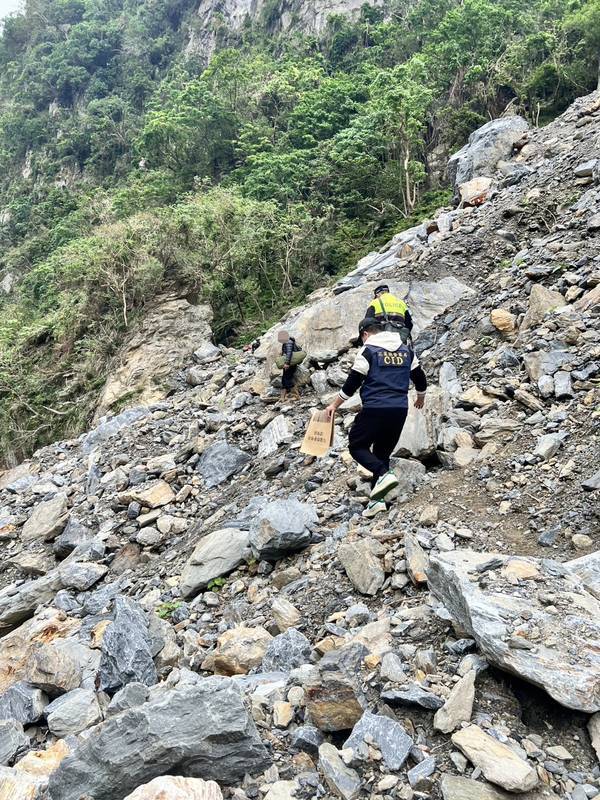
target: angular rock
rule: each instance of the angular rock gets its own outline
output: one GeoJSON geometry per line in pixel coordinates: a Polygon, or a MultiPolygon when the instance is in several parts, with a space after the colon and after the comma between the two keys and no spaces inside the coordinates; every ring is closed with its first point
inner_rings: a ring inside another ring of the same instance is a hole
{"type": "Polygon", "coordinates": [[[377,540],[370,538],[362,538],[357,540],[341,544],[338,550],[338,558],[354,587],[363,594],[373,596],[379,591],[385,580],[385,575],[378,554],[382,554],[382,546],[377,540]]]}
{"type": "Polygon", "coordinates": [[[600,489],[600,469],[597,472],[582,482],[582,488],[586,491],[594,491],[600,489]]]}
{"type": "Polygon", "coordinates": [[[336,797],[342,798],[342,800],[354,800],[359,797],[361,786],[361,779],[357,772],[346,766],[342,760],[336,748],[332,745],[328,743],[324,743],[319,748],[319,766],[330,789],[336,797]]]}
{"type": "Polygon", "coordinates": [[[175,498],[175,494],[168,483],[163,480],[158,480],[139,488],[129,489],[119,494],[119,502],[123,505],[127,505],[133,502],[137,503],[141,506],[153,509],[161,507],[173,502],[175,498]]]}
{"type": "Polygon", "coordinates": [[[27,774],[8,767],[0,767],[0,800],[37,800],[42,787],[41,782],[33,776],[27,774]]]}
{"type": "Polygon", "coordinates": [[[21,534],[22,542],[41,541],[51,541],[62,531],[66,524],[69,516],[66,494],[59,493],[50,500],[36,504],[32,513],[24,525],[21,534]]]}
{"type": "Polygon", "coordinates": [[[284,443],[288,443],[293,439],[293,434],[291,430],[287,419],[284,415],[280,414],[273,419],[264,429],[260,435],[258,451],[258,458],[264,458],[270,456],[278,450],[280,444],[284,443]]]}
{"type": "Polygon", "coordinates": [[[46,785],[50,776],[58,767],[64,758],[71,753],[71,749],[65,740],[59,739],[44,750],[31,750],[15,764],[15,770],[21,773],[25,773],[46,785]]]}
{"type": "Polygon", "coordinates": [[[38,722],[44,714],[45,709],[48,704],[48,699],[42,691],[24,682],[20,681],[13,685],[0,695],[0,719],[10,719],[18,721],[23,725],[29,725],[38,722]]]}
{"type": "Polygon", "coordinates": [[[511,748],[488,735],[476,725],[471,725],[452,735],[452,741],[474,765],[480,769],[487,780],[511,792],[518,793],[526,792],[538,786],[539,780],[536,770],[514,752],[511,748]]]}
{"type": "Polygon", "coordinates": [[[354,727],[350,736],[344,744],[344,749],[351,748],[358,758],[369,759],[368,745],[365,739],[376,745],[381,752],[386,767],[390,770],[396,771],[402,768],[407,759],[414,742],[400,723],[386,716],[374,714],[365,711],[361,718],[354,727]]]}
{"type": "Polygon", "coordinates": [[[220,349],[210,341],[206,341],[195,350],[193,354],[194,358],[198,364],[203,364],[212,363],[220,359],[223,355],[220,349]]]}
{"type": "Polygon", "coordinates": [[[248,532],[235,528],[228,528],[215,531],[202,538],[195,548],[182,573],[180,587],[183,597],[189,597],[206,588],[212,579],[226,575],[243,563],[250,554],[248,532]]]}
{"type": "Polygon", "coordinates": [[[462,392],[462,386],[458,377],[456,368],[451,362],[443,362],[439,371],[439,384],[443,391],[451,397],[454,398],[459,396],[462,392]]]}
{"type": "Polygon", "coordinates": [[[557,701],[566,707],[590,713],[600,710],[600,656],[592,643],[600,638],[600,601],[588,591],[582,579],[575,570],[562,569],[557,573],[552,561],[458,550],[451,553],[437,554],[432,557],[428,573],[429,588],[449,612],[456,627],[474,639],[481,653],[489,662],[518,676],[544,689],[557,701]],[[520,593],[513,590],[524,574],[520,564],[525,566],[531,579],[551,584],[554,593],[563,598],[564,613],[552,615],[531,590],[520,593]],[[513,637],[513,620],[521,619],[521,613],[540,634],[530,643],[525,635],[513,637]],[[488,580],[483,586],[470,578],[481,573],[482,568],[488,580]],[[494,569],[485,571],[487,564],[497,565],[494,569]],[[529,649],[513,646],[522,643],[529,649]]]}
{"type": "Polygon", "coordinates": [[[147,618],[139,605],[129,598],[119,596],[114,599],[114,619],[107,627],[102,640],[102,649],[100,667],[98,678],[98,687],[104,691],[113,692],[130,682],[135,682],[150,686],[157,682],[157,673],[154,663],[147,618]]]}
{"type": "Polygon", "coordinates": [[[126,797],[125,800],[222,800],[222,793],[217,783],[196,778],[187,778],[167,776],[157,778],[139,787],[126,797]]]}
{"type": "Polygon", "coordinates": [[[30,653],[24,676],[25,681],[53,697],[80,687],[83,673],[83,665],[77,657],[78,653],[69,653],[69,643],[65,641],[59,641],[48,644],[34,645],[30,653]]]}
{"type": "Polygon", "coordinates": [[[476,670],[471,670],[464,675],[453,688],[443,707],[435,713],[433,725],[435,729],[447,734],[454,730],[463,722],[470,722],[474,702],[476,670]]]}
{"type": "Polygon", "coordinates": [[[538,438],[536,447],[534,451],[534,455],[538,455],[545,460],[548,460],[554,456],[558,451],[567,435],[566,432],[559,432],[542,435],[538,438]]]}
{"type": "Polygon", "coordinates": [[[470,136],[467,144],[456,153],[452,155],[448,163],[448,176],[451,184],[457,185],[478,176],[494,176],[499,161],[510,159],[514,143],[521,138],[530,126],[525,119],[516,115],[494,119],[476,130],[470,136]]]}
{"type": "Polygon", "coordinates": [[[262,560],[273,561],[297,551],[307,546],[311,538],[310,528],[318,522],[316,510],[312,504],[302,503],[294,498],[269,502],[252,521],[250,529],[250,544],[255,557],[262,560]]]}
{"type": "Polygon", "coordinates": [[[296,780],[287,781],[280,780],[270,785],[268,793],[265,795],[264,800],[296,800],[297,792],[300,788],[300,783],[296,780]]]}
{"type": "Polygon", "coordinates": [[[216,441],[203,452],[197,466],[197,470],[204,480],[206,488],[210,489],[221,484],[230,477],[238,472],[251,461],[251,455],[229,444],[225,441],[216,441]]]}
{"type": "MultiPolygon", "coordinates": [[[[440,786],[442,793],[443,800],[514,800],[514,795],[495,788],[488,784],[463,777],[446,774],[442,776],[440,786]]],[[[553,791],[549,788],[532,791],[522,796],[524,800],[550,800],[555,796],[553,791]]]]}
{"type": "Polygon", "coordinates": [[[301,619],[301,615],[297,608],[285,598],[280,596],[275,598],[271,606],[271,612],[279,629],[282,633],[291,628],[295,627],[301,619]]]}
{"type": "Polygon", "coordinates": [[[567,351],[561,350],[552,350],[548,351],[534,351],[530,353],[525,353],[523,357],[523,362],[529,377],[532,382],[538,382],[544,376],[551,376],[555,374],[558,369],[568,364],[572,361],[572,357],[567,351]]]}
{"type": "MultiPolygon", "coordinates": [[[[442,424],[442,417],[451,409],[451,397],[440,388],[433,386],[428,389],[427,402],[423,410],[414,409],[414,403],[410,400],[407,419],[403,428],[395,454],[417,459],[427,459],[435,453],[442,424]]],[[[396,470],[401,479],[401,472],[396,470]]]]}
{"type": "Polygon", "coordinates": [[[302,751],[314,756],[318,755],[318,749],[324,740],[323,734],[315,727],[311,725],[303,725],[295,729],[291,735],[291,747],[292,751],[302,751]]]}
{"type": "Polygon", "coordinates": [[[558,292],[547,288],[541,284],[534,284],[530,292],[528,309],[524,317],[521,327],[522,331],[536,327],[542,323],[546,315],[550,312],[563,307],[566,305],[565,298],[558,292]]]}
{"type": "Polygon", "coordinates": [[[91,562],[65,562],[58,567],[58,573],[60,577],[61,583],[64,589],[73,589],[77,591],[85,591],[89,589],[106,575],[108,571],[108,567],[102,564],[91,562]]]}
{"type": "Polygon", "coordinates": [[[596,753],[598,759],[600,762],[600,713],[596,713],[588,720],[588,729],[592,745],[596,753]]]}
{"type": "Polygon", "coordinates": [[[382,693],[380,697],[391,705],[410,706],[415,706],[430,710],[438,710],[444,705],[444,701],[436,695],[426,690],[416,683],[412,683],[399,690],[389,690],[382,693]]]}
{"type": "Polygon", "coordinates": [[[398,683],[404,683],[406,679],[407,666],[405,665],[397,654],[390,652],[383,655],[380,670],[380,675],[383,680],[387,680],[398,683]]]}
{"type": "Polygon", "coordinates": [[[269,759],[244,704],[241,692],[234,681],[222,679],[204,679],[196,685],[158,692],[144,705],[125,711],[97,726],[89,737],[80,740],[72,755],[68,756],[49,780],[49,800],[78,800],[83,795],[90,795],[96,800],[121,800],[144,782],[173,771],[187,777],[201,777],[205,780],[215,780],[231,785],[242,779],[245,773],[254,774],[269,766],[269,759]]]}
{"type": "Polygon", "coordinates": [[[225,632],[219,637],[216,650],[213,656],[214,671],[216,674],[229,676],[248,673],[253,668],[259,666],[262,662],[268,647],[273,638],[264,628],[259,627],[253,628],[240,626],[225,632]]]}
{"type": "Polygon", "coordinates": [[[435,771],[436,767],[436,762],[435,757],[429,756],[408,771],[407,776],[410,786],[417,791],[421,789],[426,790],[430,787],[430,783],[428,780],[435,771]]]}
{"type": "Polygon", "coordinates": [[[262,667],[265,672],[288,672],[309,662],[312,650],[309,640],[299,631],[294,628],[289,628],[283,633],[275,637],[269,642],[262,661],[262,667]]]}
{"type": "Polygon", "coordinates": [[[478,206],[487,201],[491,193],[494,182],[492,178],[481,176],[459,184],[458,189],[460,200],[462,206],[478,206]]]}
{"type": "Polygon", "coordinates": [[[407,532],[404,539],[405,549],[405,555],[408,574],[415,585],[420,585],[427,582],[427,570],[429,562],[429,558],[418,542],[415,535],[411,532],[407,532]]]}
{"type": "Polygon", "coordinates": [[[20,751],[24,751],[30,747],[30,738],[24,733],[23,726],[20,722],[12,719],[2,719],[0,722],[0,765],[5,766],[9,765],[14,759],[20,751]]]}
{"type": "Polygon", "coordinates": [[[77,548],[89,541],[93,538],[91,530],[79,522],[78,520],[71,516],[61,534],[54,540],[53,549],[55,556],[59,559],[63,559],[67,557],[77,548]]]}
{"type": "Polygon", "coordinates": [[[47,720],[49,729],[55,736],[62,738],[72,734],[76,734],[97,723],[102,719],[102,714],[95,691],[88,689],[76,689],[58,698],[48,705],[46,709],[47,720]]]}
{"type": "Polygon", "coordinates": [[[273,724],[275,727],[284,729],[287,728],[294,718],[294,711],[293,707],[289,702],[283,701],[276,701],[273,706],[273,724]]]}
{"type": "Polygon", "coordinates": [[[334,671],[320,670],[316,679],[311,681],[306,687],[306,708],[310,716],[311,722],[322,731],[329,732],[352,729],[363,713],[363,703],[352,680],[342,672],[334,671]]]}
{"type": "Polygon", "coordinates": [[[574,395],[570,373],[559,369],[554,375],[554,394],[558,400],[566,400],[572,398],[574,395]]]}
{"type": "Polygon", "coordinates": [[[125,710],[139,706],[147,701],[149,693],[148,687],[143,684],[134,682],[126,685],[115,694],[111,700],[106,712],[107,716],[115,715],[125,710]]]}

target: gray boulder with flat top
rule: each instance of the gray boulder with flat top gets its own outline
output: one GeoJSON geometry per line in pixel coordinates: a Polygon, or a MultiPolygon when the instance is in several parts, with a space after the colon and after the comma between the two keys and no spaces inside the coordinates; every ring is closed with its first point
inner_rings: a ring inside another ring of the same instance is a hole
{"type": "Polygon", "coordinates": [[[122,800],[137,787],[159,776],[169,774],[216,780],[225,785],[240,782],[246,773],[255,774],[269,766],[270,760],[243,701],[242,692],[233,680],[208,678],[197,684],[171,690],[155,690],[148,703],[126,710],[92,729],[85,738],[80,739],[72,754],[66,757],[50,778],[48,793],[51,800],[78,800],[82,797],[91,797],[95,800],[122,800]]]}

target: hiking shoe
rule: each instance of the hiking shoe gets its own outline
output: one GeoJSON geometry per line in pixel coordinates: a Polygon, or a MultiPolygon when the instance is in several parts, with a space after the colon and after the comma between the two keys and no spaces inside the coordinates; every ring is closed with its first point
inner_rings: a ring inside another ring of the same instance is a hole
{"type": "Polygon", "coordinates": [[[393,471],[390,471],[380,477],[371,491],[370,496],[371,501],[376,501],[380,500],[389,492],[399,485],[399,481],[393,471]]]}
{"type": "Polygon", "coordinates": [[[377,501],[373,502],[370,502],[367,507],[362,513],[362,518],[371,518],[375,517],[378,513],[386,511],[387,509],[386,503],[383,501],[377,501]]]}

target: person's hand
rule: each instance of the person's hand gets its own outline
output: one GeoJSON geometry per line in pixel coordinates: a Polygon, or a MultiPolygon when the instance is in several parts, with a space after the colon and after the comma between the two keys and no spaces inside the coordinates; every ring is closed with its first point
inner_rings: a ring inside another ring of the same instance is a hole
{"type": "Polygon", "coordinates": [[[330,421],[334,416],[337,410],[335,405],[334,404],[330,404],[330,405],[326,407],[325,412],[327,416],[327,420],[330,421]]]}
{"type": "Polygon", "coordinates": [[[284,364],[283,369],[284,370],[285,370],[289,369],[290,365],[291,364],[284,364]]]}
{"type": "Polygon", "coordinates": [[[414,403],[414,407],[417,409],[423,409],[425,404],[425,396],[423,395],[417,395],[417,396],[414,403]]]}

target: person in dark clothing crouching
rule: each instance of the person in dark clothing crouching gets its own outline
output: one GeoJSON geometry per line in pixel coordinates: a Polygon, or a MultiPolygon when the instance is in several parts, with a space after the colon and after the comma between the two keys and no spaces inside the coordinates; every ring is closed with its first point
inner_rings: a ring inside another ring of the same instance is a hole
{"type": "Polygon", "coordinates": [[[338,396],[326,409],[329,419],[333,416],[341,404],[359,389],[363,407],[356,417],[349,433],[349,449],[354,460],[372,473],[370,503],[362,516],[373,517],[387,508],[384,498],[400,481],[390,469],[390,458],[399,440],[408,412],[408,397],[409,385],[412,380],[417,392],[415,407],[421,410],[424,406],[427,383],[426,377],[413,350],[404,343],[400,333],[384,330],[384,326],[372,317],[367,317],[359,324],[359,336],[363,345],[338,396]]]}

